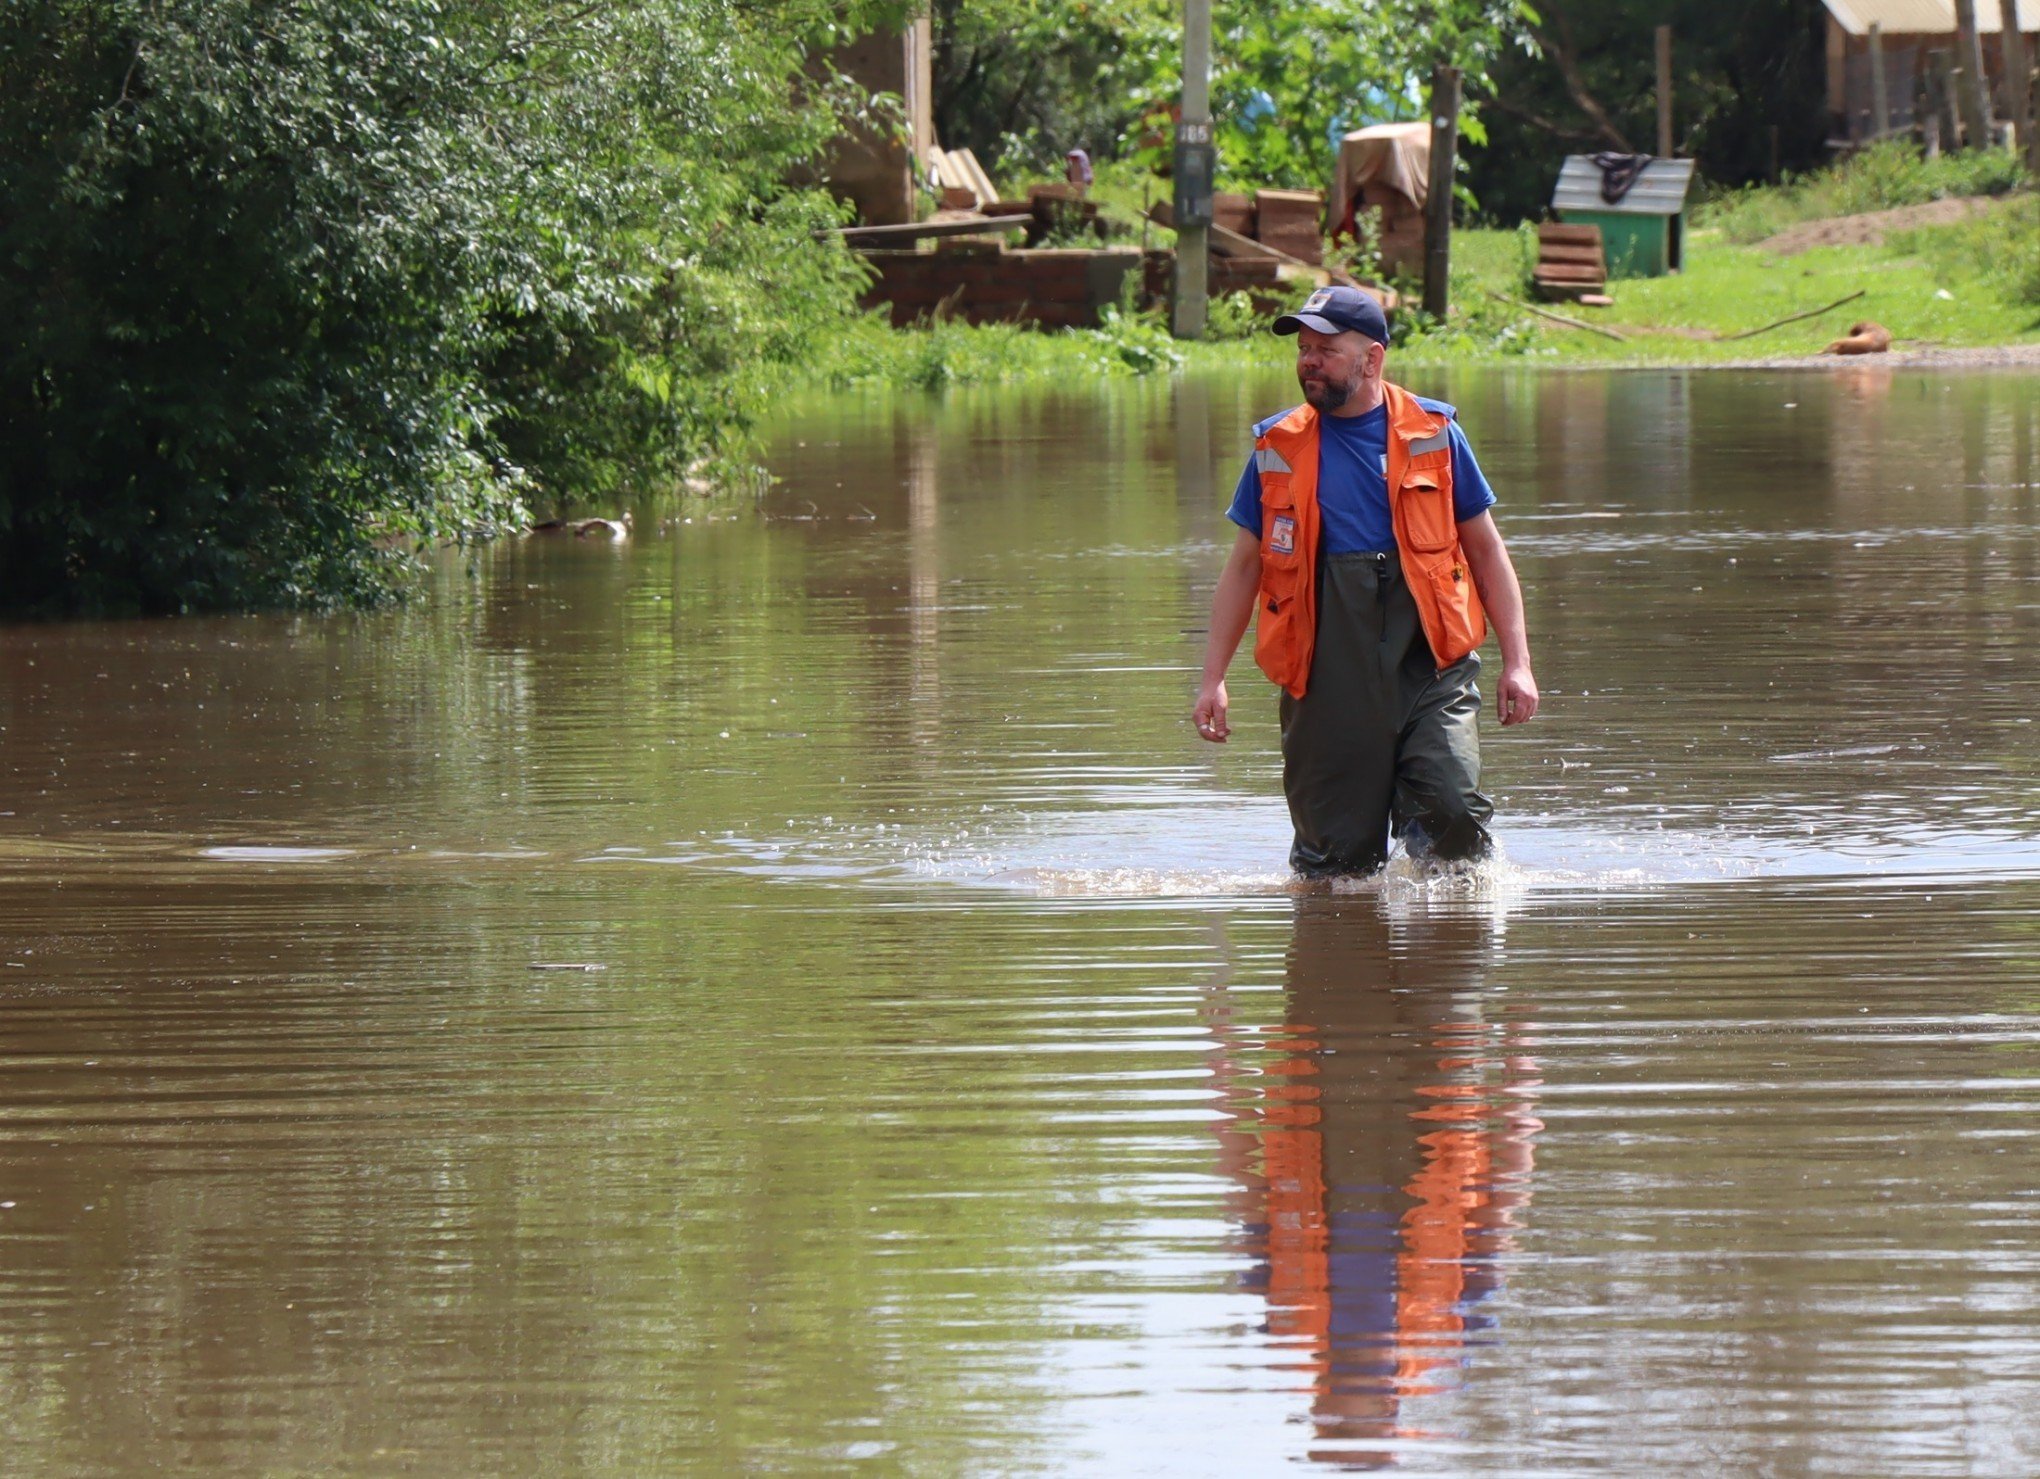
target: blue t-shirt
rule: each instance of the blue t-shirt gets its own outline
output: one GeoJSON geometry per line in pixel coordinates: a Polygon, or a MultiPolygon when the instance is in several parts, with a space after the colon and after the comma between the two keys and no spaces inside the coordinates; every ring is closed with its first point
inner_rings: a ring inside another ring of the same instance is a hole
{"type": "MultiPolygon", "coordinates": [[[[1357,417],[1318,416],[1320,432],[1318,495],[1321,525],[1321,551],[1327,555],[1392,551],[1396,550],[1386,484],[1387,412],[1385,404],[1357,417]]],[[[1497,502],[1456,419],[1448,419],[1455,512],[1460,523],[1476,517],[1497,502]]],[[[1228,520],[1258,537],[1261,533],[1261,484],[1255,460],[1250,453],[1227,514],[1228,520]]],[[[1418,397],[1424,408],[1453,418],[1454,408],[1444,403],[1418,397]]],[[[1256,437],[1282,418],[1278,415],[1256,425],[1256,437]]]]}

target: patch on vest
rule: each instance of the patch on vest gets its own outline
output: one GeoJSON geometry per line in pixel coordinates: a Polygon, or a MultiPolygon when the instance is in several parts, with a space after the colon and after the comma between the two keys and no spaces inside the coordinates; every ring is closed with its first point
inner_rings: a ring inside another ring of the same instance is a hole
{"type": "Polygon", "coordinates": [[[1294,553],[1295,545],[1295,520],[1291,517],[1278,515],[1273,520],[1269,538],[1269,547],[1274,552],[1284,554],[1294,553]]]}

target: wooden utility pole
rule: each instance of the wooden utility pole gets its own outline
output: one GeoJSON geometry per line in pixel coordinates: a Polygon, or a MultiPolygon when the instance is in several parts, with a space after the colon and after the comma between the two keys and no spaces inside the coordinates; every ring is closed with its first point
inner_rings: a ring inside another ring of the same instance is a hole
{"type": "Polygon", "coordinates": [[[1441,64],[1434,68],[1430,100],[1430,151],[1426,209],[1426,246],[1423,303],[1426,313],[1441,321],[1449,314],[1450,237],[1456,168],[1457,119],[1460,103],[1461,72],[1458,68],[1441,64]]]}
{"type": "Polygon", "coordinates": [[[1867,39],[1873,110],[1870,138],[1874,141],[1883,139],[1889,130],[1890,106],[1887,77],[1882,42],[1881,23],[1870,22],[1867,39]]]}
{"type": "Polygon", "coordinates": [[[2024,151],[2030,163],[2036,156],[2032,137],[2031,80],[2030,63],[2020,25],[2016,0],[2000,0],[2001,26],[2001,54],[2004,66],[2004,102],[2018,148],[2024,151]]]}
{"type": "Polygon", "coordinates": [[[1975,0],[1954,0],[1957,29],[1957,98],[1967,149],[1983,150],[1990,145],[1990,122],[1986,82],[1975,16],[1975,0]]]}
{"type": "Polygon", "coordinates": [[[1181,113],[1177,130],[1174,165],[1175,203],[1173,222],[1177,235],[1172,326],[1176,338],[1200,339],[1206,327],[1208,300],[1209,227],[1211,222],[1214,160],[1209,104],[1211,0],[1184,0],[1184,53],[1181,113]]]}
{"type": "Polygon", "coordinates": [[[1673,154],[1672,69],[1672,28],[1668,25],[1656,26],[1657,156],[1669,159],[1673,154]]]}

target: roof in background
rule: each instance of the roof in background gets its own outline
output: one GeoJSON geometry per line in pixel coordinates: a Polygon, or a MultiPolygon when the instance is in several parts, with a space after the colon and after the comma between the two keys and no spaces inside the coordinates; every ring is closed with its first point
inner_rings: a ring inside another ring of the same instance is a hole
{"type": "MultiPolygon", "coordinates": [[[[1953,34],[1955,27],[1953,0],[1822,0],[1831,16],[1852,36],[1865,36],[1871,23],[1879,24],[1884,35],[1905,34],[1953,34]]],[[[2002,28],[2000,0],[1976,0],[1976,21],[1979,34],[1996,35],[2002,28]]],[[[2021,32],[2040,30],[2040,0],[2017,0],[2021,32]]]]}
{"type": "Polygon", "coordinates": [[[1566,157],[1551,203],[1558,210],[1583,210],[1628,214],[1668,216],[1682,212],[1694,168],[1692,159],[1657,159],[1647,166],[1620,202],[1610,204],[1601,197],[1602,173],[1589,156],[1579,155],[1566,157]]]}

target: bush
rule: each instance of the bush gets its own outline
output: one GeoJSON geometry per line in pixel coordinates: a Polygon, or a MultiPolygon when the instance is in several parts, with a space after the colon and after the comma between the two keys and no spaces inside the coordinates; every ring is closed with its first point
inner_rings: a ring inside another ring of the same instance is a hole
{"type": "Polygon", "coordinates": [[[743,429],[758,365],[805,356],[816,325],[847,309],[857,277],[845,254],[812,241],[832,209],[779,183],[833,126],[828,106],[797,107],[791,89],[822,0],[729,10],[711,0],[622,0],[600,7],[555,0],[17,0],[0,17],[0,346],[0,597],[16,608],[155,611],[376,601],[393,592],[421,544],[518,522],[525,501],[660,485],[743,429]]]}
{"type": "Polygon", "coordinates": [[[2040,201],[2022,197],[1969,220],[1891,234],[1886,243],[1891,252],[1928,259],[1951,271],[1992,284],[2014,303],[2040,305],[2040,201]]]}
{"type": "Polygon", "coordinates": [[[1256,306],[1252,297],[1243,290],[1214,296],[1208,302],[1206,338],[1217,341],[1235,341],[1252,339],[1268,331],[1273,316],[1264,313],[1256,306]]]}
{"type": "Polygon", "coordinates": [[[1091,357],[1096,368],[1110,372],[1130,372],[1141,375],[1178,368],[1184,360],[1160,312],[1141,313],[1109,305],[1101,312],[1101,326],[1094,330],[1080,330],[1099,351],[1091,357]]]}

